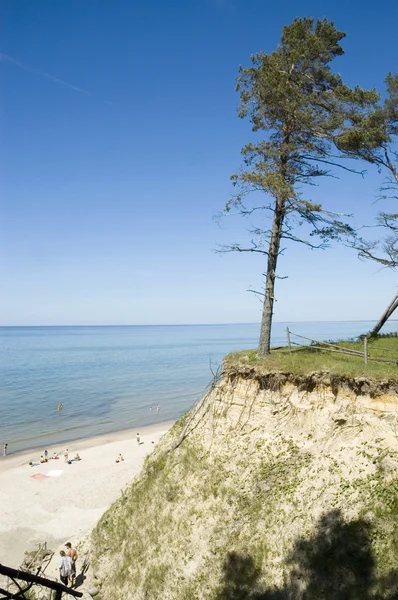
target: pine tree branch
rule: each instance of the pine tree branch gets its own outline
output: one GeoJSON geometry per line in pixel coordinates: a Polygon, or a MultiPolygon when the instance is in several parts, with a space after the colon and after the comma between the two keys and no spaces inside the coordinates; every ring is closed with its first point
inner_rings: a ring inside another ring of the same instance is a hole
{"type": "Polygon", "coordinates": [[[327,160],[319,157],[314,157],[303,155],[302,158],[306,160],[311,160],[316,162],[320,162],[326,164],[342,169],[348,172],[361,175],[362,177],[366,174],[366,170],[359,171],[356,169],[348,167],[345,166],[336,162],[327,160]]]}
{"type": "Polygon", "coordinates": [[[283,232],[281,237],[288,240],[305,245],[310,248],[313,249],[325,249],[330,246],[324,242],[319,243],[321,244],[313,244],[307,240],[297,237],[292,234],[287,233],[283,232]]]}
{"type": "Polygon", "coordinates": [[[217,248],[216,253],[223,253],[234,252],[234,251],[238,252],[242,252],[259,253],[264,255],[268,255],[268,252],[259,248],[255,246],[251,248],[242,248],[240,245],[236,244],[232,244],[234,245],[226,246],[220,246],[222,247],[218,249],[217,248]]]}

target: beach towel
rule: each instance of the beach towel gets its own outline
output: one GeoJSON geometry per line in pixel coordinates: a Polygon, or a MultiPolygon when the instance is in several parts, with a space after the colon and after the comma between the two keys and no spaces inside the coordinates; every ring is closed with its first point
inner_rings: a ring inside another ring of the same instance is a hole
{"type": "Polygon", "coordinates": [[[33,475],[30,477],[37,479],[42,479],[47,477],[47,475],[39,473],[37,473],[33,475]]]}
{"type": "Polygon", "coordinates": [[[52,470],[48,472],[47,475],[49,477],[59,476],[63,471],[61,470],[52,470]]]}

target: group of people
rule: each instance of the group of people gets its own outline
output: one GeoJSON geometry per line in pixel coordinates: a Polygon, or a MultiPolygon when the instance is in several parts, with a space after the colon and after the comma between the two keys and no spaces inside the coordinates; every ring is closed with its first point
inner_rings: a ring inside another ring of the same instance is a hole
{"type": "Polygon", "coordinates": [[[65,544],[66,550],[60,550],[60,558],[61,556],[59,567],[60,579],[63,584],[67,586],[69,585],[73,586],[75,582],[76,576],[76,568],[77,552],[75,548],[73,548],[70,542],[65,544]]]}
{"type": "MultiPolygon", "coordinates": [[[[68,449],[65,449],[64,454],[64,462],[70,464],[72,463],[72,461],[69,457],[69,453],[68,449]]],[[[82,460],[80,456],[77,452],[74,458],[73,457],[73,462],[82,460]]]]}
{"type": "MultiPolygon", "coordinates": [[[[50,461],[51,460],[59,460],[60,457],[59,457],[58,453],[54,451],[53,455],[51,456],[50,457],[47,448],[40,457],[40,463],[46,463],[50,461]]],[[[69,453],[67,449],[64,452],[64,461],[69,464],[73,463],[72,462],[69,458],[69,453]]],[[[73,459],[73,461],[80,461],[81,459],[80,455],[77,452],[75,456],[73,459]]],[[[31,460],[29,463],[30,466],[36,466],[39,464],[31,460]]]]}
{"type": "MultiPolygon", "coordinates": [[[[48,462],[49,459],[47,450],[46,449],[40,459],[40,463],[48,462]]],[[[68,463],[70,464],[68,448],[64,452],[64,462],[68,463]]],[[[5,443],[3,449],[3,456],[6,457],[8,447],[8,443],[5,443]]],[[[63,406],[60,402],[57,407],[58,414],[63,410],[63,406]]],[[[55,451],[51,459],[55,459],[59,458],[55,451]]],[[[159,413],[160,406],[159,403],[156,407],[156,413],[159,413]]],[[[77,454],[73,460],[81,460],[78,454],[77,454]]],[[[138,432],[137,435],[137,442],[140,443],[140,437],[138,432]]],[[[154,409],[151,405],[150,409],[151,413],[154,409]]],[[[118,460],[115,462],[119,462],[118,460]]]]}
{"type": "MultiPolygon", "coordinates": [[[[46,448],[40,458],[40,463],[44,463],[48,462],[49,458],[47,449],[46,448]]],[[[56,452],[54,452],[52,459],[58,459],[58,456],[56,452]]]]}

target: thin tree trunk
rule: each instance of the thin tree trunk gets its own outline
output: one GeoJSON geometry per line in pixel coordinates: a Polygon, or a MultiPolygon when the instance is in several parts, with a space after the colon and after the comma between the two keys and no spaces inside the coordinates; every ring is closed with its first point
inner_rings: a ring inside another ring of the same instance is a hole
{"type": "Polygon", "coordinates": [[[397,294],[384,312],[376,325],[370,333],[370,337],[376,336],[385,323],[393,313],[398,307],[398,294],[397,294]]]}
{"type": "Polygon", "coordinates": [[[283,222],[285,215],[285,203],[284,199],[277,199],[276,203],[269,247],[264,301],[263,305],[262,320],[260,332],[259,348],[258,352],[259,356],[267,356],[270,352],[271,334],[274,300],[274,292],[276,272],[277,262],[279,254],[283,222]]]}

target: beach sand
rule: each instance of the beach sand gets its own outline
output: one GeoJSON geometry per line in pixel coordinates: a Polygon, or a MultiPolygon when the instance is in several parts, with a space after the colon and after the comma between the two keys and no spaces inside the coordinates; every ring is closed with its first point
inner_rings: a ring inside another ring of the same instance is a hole
{"type": "Polygon", "coordinates": [[[59,453],[59,460],[51,460],[47,463],[31,467],[29,461],[39,462],[41,452],[36,450],[0,458],[0,563],[17,569],[22,562],[25,550],[35,550],[39,542],[47,541],[47,548],[56,551],[68,541],[75,543],[94,526],[102,515],[119,496],[122,490],[140,470],[145,457],[151,452],[163,434],[173,425],[172,421],[140,429],[141,443],[136,442],[136,429],[67,443],[70,460],[78,452],[83,460],[66,464],[63,455],[65,447],[58,446],[48,447],[49,457],[55,451],[59,453]],[[124,457],[124,462],[114,462],[120,452],[124,457]],[[41,478],[31,477],[38,474],[46,476],[41,478]]]}

